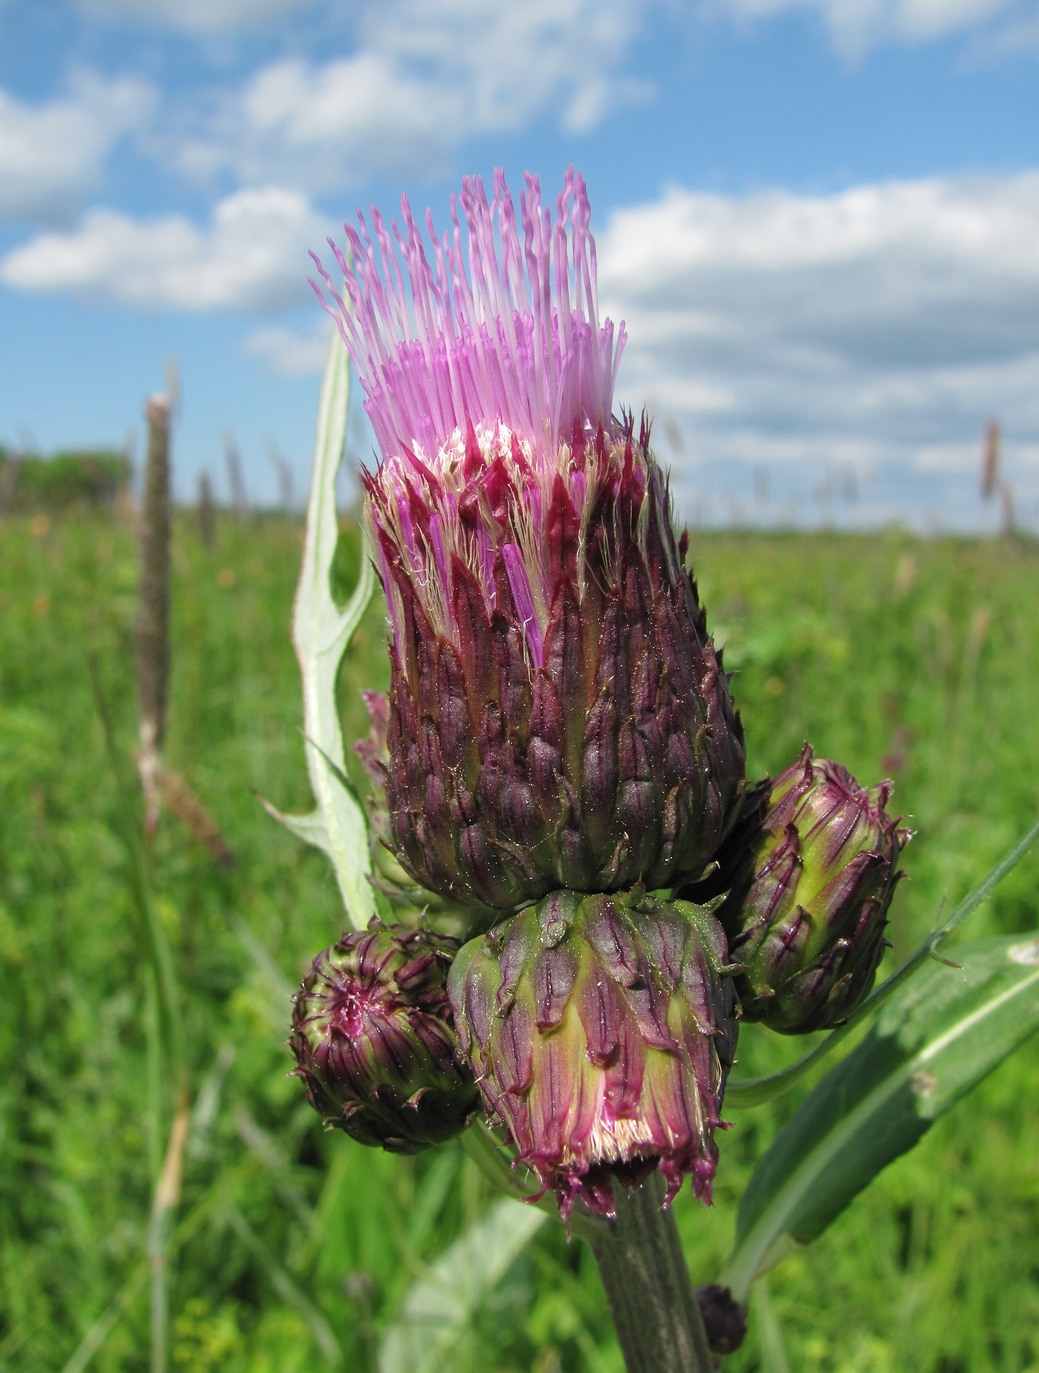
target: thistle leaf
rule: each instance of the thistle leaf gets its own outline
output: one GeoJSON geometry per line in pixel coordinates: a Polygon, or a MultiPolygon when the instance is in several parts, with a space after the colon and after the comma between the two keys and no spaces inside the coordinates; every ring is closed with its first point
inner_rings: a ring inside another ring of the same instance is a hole
{"type": "Polygon", "coordinates": [[[981,940],[956,951],[956,963],[932,961],[890,998],[863,1042],[821,1081],[760,1161],[743,1196],[738,1216],[736,1244],[721,1281],[743,1302],[754,1279],[776,1263],[794,1245],[812,1242],[884,1167],[915,1144],[933,1123],[1039,1028],[1039,936],[981,940]]]}
{"type": "Polygon", "coordinates": [[[297,836],[323,850],[332,861],[349,925],[362,928],[375,912],[374,895],[368,879],[371,867],[367,820],[361,804],[342,780],[346,773],[343,738],[336,702],[336,684],[342,660],[370,601],[375,582],[367,552],[363,550],[357,586],[346,607],[340,608],[333,595],[332,573],[338,537],[335,484],[343,453],[350,388],[349,357],[337,333],[333,333],[322,383],[302,567],[294,605],[292,636],[301,670],[308,772],[317,807],[310,816],[286,816],[268,805],[269,812],[297,836]]]}
{"type": "Polygon", "coordinates": [[[320,810],[316,810],[306,815],[294,815],[283,812],[261,796],[260,802],[269,815],[299,839],[322,850],[329,858],[333,857],[331,839],[323,816],[320,810]]]}

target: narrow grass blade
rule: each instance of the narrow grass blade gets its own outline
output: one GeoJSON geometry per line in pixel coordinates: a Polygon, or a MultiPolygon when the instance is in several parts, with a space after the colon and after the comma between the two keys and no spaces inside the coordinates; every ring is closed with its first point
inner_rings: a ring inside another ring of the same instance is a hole
{"type": "MultiPolygon", "coordinates": [[[[144,935],[160,1017],[161,1051],[166,1063],[166,1070],[176,1082],[180,1080],[186,1059],[179,987],[173,953],[157,909],[138,816],[127,779],[108,700],[103,691],[96,661],[89,661],[97,713],[101,724],[107,757],[115,785],[117,808],[116,830],[126,853],[128,879],[144,935]]],[[[160,1165],[152,1169],[157,1177],[160,1165]]]]}
{"type": "Polygon", "coordinates": [[[230,1205],[227,1211],[227,1218],[232,1229],[262,1267],[278,1296],[301,1315],[328,1364],[337,1368],[343,1366],[343,1354],[339,1341],[327,1319],[280,1260],[258,1235],[236,1206],[230,1205]]]}
{"type": "Polygon", "coordinates": [[[934,961],[890,998],[864,1042],[826,1076],[776,1138],[754,1173],[739,1205],[736,1244],[722,1279],[744,1301],[754,1278],[781,1258],[793,1243],[810,1243],[886,1165],[913,1146],[932,1124],[1039,1027],[1039,937],[981,940],[957,952],[957,965],[934,961]]]}
{"type": "Polygon", "coordinates": [[[332,572],[338,536],[335,484],[343,453],[350,386],[348,355],[337,334],[332,336],[322,385],[302,569],[294,606],[293,641],[301,669],[308,771],[317,806],[312,816],[288,817],[268,806],[269,811],[299,837],[321,848],[332,861],[349,923],[361,928],[376,911],[369,880],[370,860],[366,819],[362,806],[344,780],[346,772],[342,731],[336,701],[336,683],[343,658],[374,590],[374,575],[363,551],[357,587],[345,608],[338,607],[333,594],[332,572]]]}
{"type": "Polygon", "coordinates": [[[769,1295],[766,1281],[756,1296],[756,1312],[760,1335],[760,1341],[765,1360],[765,1367],[769,1373],[791,1373],[786,1355],[782,1332],[769,1295]]]}
{"type": "Polygon", "coordinates": [[[61,1373],[83,1373],[88,1368],[94,1357],[104,1345],[125,1312],[144,1286],[148,1273],[148,1268],[143,1265],[137,1268],[123,1288],[106,1309],[90,1326],[73,1355],[62,1368],[61,1373]]]}
{"type": "Polygon", "coordinates": [[[280,1000],[286,1004],[291,1000],[293,994],[298,988],[284,974],[267,947],[257,936],[247,921],[236,911],[231,911],[228,918],[229,922],[254,966],[268,983],[276,1000],[280,1000]]]}
{"type": "MultiPolygon", "coordinates": [[[[225,1213],[229,1200],[239,1188],[249,1184],[257,1166],[253,1155],[243,1155],[238,1160],[219,1171],[191,1209],[177,1223],[171,1242],[172,1251],[176,1253],[198,1234],[203,1225],[213,1221],[215,1215],[225,1213]]],[[[62,1367],[61,1373],[84,1373],[132,1304],[138,1299],[149,1278],[150,1261],[145,1257],[129,1273],[122,1288],[102,1314],[92,1323],[71,1357],[62,1367]]]]}
{"type": "Polygon", "coordinates": [[[184,1147],[187,1136],[190,1114],[187,1093],[185,1089],[178,1104],[166,1150],[162,1173],[154,1193],[148,1232],[147,1244],[151,1275],[152,1369],[159,1373],[167,1367],[167,1348],[169,1340],[169,1284],[168,1261],[171,1229],[180,1199],[184,1147]]]}
{"type": "Polygon", "coordinates": [[[546,1218],[544,1212],[503,1198],[443,1253],[425,1276],[415,1283],[405,1299],[400,1316],[383,1337],[379,1350],[378,1373],[449,1373],[460,1336],[478,1308],[546,1218]]]}
{"type": "Polygon", "coordinates": [[[153,1180],[153,1201],[146,1242],[151,1272],[151,1373],[164,1373],[168,1363],[168,1235],[179,1197],[179,1183],[188,1108],[188,1075],[180,991],[173,952],[157,908],[147,857],[124,772],[108,702],[103,692],[96,662],[90,661],[94,693],[117,796],[117,829],[125,847],[129,882],[143,929],[151,972],[147,1042],[149,1097],[149,1147],[153,1180]],[[165,1148],[160,1154],[164,1117],[172,1106],[172,1116],[165,1148]],[[171,1085],[176,1095],[172,1104],[168,1099],[171,1085]]]}

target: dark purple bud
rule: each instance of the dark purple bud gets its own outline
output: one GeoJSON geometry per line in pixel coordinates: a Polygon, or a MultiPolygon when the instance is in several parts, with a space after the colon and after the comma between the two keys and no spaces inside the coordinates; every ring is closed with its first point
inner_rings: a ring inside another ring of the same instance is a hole
{"type": "Polygon", "coordinates": [[[471,1064],[489,1117],[505,1126],[520,1158],[553,1193],[565,1218],[577,1199],[603,1215],[615,1214],[614,1183],[636,1187],[658,1167],[667,1180],[667,1205],[689,1175],[696,1195],[709,1202],[717,1154],[712,1132],[718,1127],[725,1079],[736,1047],[734,992],[725,971],[726,945],[720,925],[708,912],[683,901],[664,905],[639,895],[555,893],[511,918],[500,928],[465,945],[452,966],[449,985],[461,1045],[471,1064]]]}
{"type": "Polygon", "coordinates": [[[295,1001],[291,1045],[309,1100],[328,1125],[342,1128],[359,1142],[402,1153],[415,1152],[458,1135],[478,1101],[477,1088],[465,1063],[456,1057],[457,1042],[446,987],[447,970],[458,945],[454,940],[422,930],[386,927],[374,920],[367,930],[351,932],[317,957],[295,1001]]]}
{"type": "Polygon", "coordinates": [[[729,1288],[715,1283],[697,1288],[696,1295],[711,1352],[724,1356],[735,1352],[741,1345],[746,1333],[746,1314],[744,1308],[733,1298],[729,1288]]]}

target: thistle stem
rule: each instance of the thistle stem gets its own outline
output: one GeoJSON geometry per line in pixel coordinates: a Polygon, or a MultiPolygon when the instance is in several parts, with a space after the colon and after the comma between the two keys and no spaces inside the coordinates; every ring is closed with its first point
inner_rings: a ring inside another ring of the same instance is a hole
{"type": "Polygon", "coordinates": [[[604,1287],[628,1373],[711,1373],[715,1366],[673,1216],[660,1208],[663,1192],[660,1178],[652,1178],[642,1187],[619,1198],[617,1217],[599,1234],[589,1239],[604,1287]]]}

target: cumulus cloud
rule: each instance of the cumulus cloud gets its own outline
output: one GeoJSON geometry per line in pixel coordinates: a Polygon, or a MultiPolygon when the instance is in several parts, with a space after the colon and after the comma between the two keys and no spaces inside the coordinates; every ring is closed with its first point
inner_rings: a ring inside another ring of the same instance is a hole
{"type": "Polygon", "coordinates": [[[1008,54],[1038,51],[1039,47],[1039,6],[1017,12],[1016,8],[1007,18],[1006,22],[994,27],[984,35],[982,41],[977,45],[979,54],[985,57],[998,57],[1008,54]]]}
{"type": "Polygon", "coordinates": [[[837,48],[854,57],[875,46],[893,43],[919,43],[963,33],[980,33],[990,38],[1005,31],[1020,34],[1034,29],[1036,14],[1034,0],[707,0],[706,9],[722,18],[752,21],[789,13],[815,14],[824,22],[837,48]]]}
{"type": "Polygon", "coordinates": [[[306,299],[307,249],[323,242],[330,226],[300,193],[273,187],[235,193],[217,204],[208,227],[200,228],[181,216],[139,221],[105,209],[91,210],[73,232],[43,234],[0,261],[0,281],[26,291],[59,292],[118,301],[136,307],[204,311],[231,309],[271,313],[306,299]]]}
{"type": "Polygon", "coordinates": [[[335,326],[325,319],[327,327],[323,325],[308,332],[303,332],[277,325],[268,326],[255,331],[245,341],[245,351],[260,359],[268,371],[278,376],[293,377],[320,373],[324,365],[329,345],[329,333],[335,326]]]}
{"type": "Polygon", "coordinates": [[[859,186],[827,197],[774,192],[736,198],[671,189],[657,202],[617,211],[598,237],[601,300],[614,318],[626,318],[630,339],[622,370],[620,400],[649,399],[662,421],[658,433],[691,480],[738,466],[823,475],[838,468],[881,481],[887,472],[897,488],[907,472],[957,471],[976,466],[981,429],[991,413],[1025,446],[1039,439],[1039,173],[1014,177],[942,179],[859,186]]]}
{"type": "Polygon", "coordinates": [[[520,130],[546,116],[574,134],[596,127],[611,111],[647,95],[649,89],[624,74],[624,58],[638,22],[638,7],[630,0],[527,0],[521,5],[488,4],[485,0],[399,0],[366,5],[352,53],[321,62],[293,55],[262,68],[241,89],[223,97],[216,117],[182,138],[175,153],[181,168],[199,175],[229,171],[244,182],[267,179],[313,191],[339,189],[377,173],[433,176],[444,169],[452,152],[465,138],[520,130]]]}
{"type": "Polygon", "coordinates": [[[193,34],[206,35],[259,26],[283,18],[312,4],[314,0],[78,0],[78,7],[87,14],[110,20],[127,20],[158,25],[193,34]]]}
{"type": "Polygon", "coordinates": [[[149,121],[157,99],[154,91],[147,83],[131,77],[109,81],[84,73],[75,80],[68,96],[45,103],[26,104],[0,88],[0,217],[28,219],[47,219],[67,215],[99,182],[106,158],[117,140],[149,121]]]}

